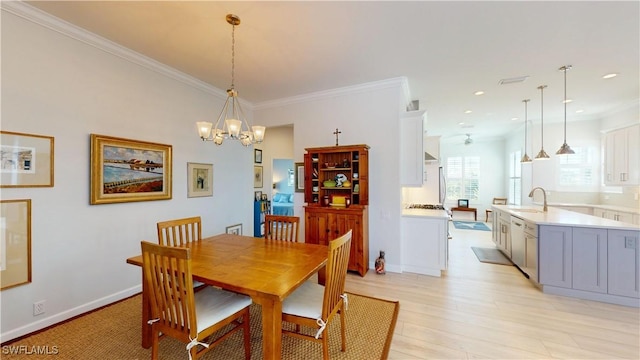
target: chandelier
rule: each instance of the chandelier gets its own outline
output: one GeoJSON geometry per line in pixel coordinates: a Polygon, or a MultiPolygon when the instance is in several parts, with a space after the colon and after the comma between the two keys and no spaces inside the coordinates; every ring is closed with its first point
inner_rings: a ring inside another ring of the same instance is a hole
{"type": "Polygon", "coordinates": [[[240,19],[237,15],[229,14],[226,17],[226,21],[232,25],[231,70],[231,85],[227,92],[227,97],[226,101],[214,127],[211,122],[196,122],[200,138],[204,141],[212,141],[217,145],[221,145],[225,139],[239,140],[245,146],[249,146],[254,143],[260,143],[264,140],[265,126],[250,126],[240,106],[238,98],[238,93],[234,88],[235,56],[235,27],[241,23],[240,19]]]}

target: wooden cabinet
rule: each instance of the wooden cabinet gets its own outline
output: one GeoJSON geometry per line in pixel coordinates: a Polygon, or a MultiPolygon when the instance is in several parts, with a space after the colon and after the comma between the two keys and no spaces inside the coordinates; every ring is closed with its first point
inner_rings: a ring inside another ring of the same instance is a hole
{"type": "Polygon", "coordinates": [[[352,205],[368,205],[368,152],[369,146],[365,145],[332,146],[331,147],[307,148],[304,157],[304,166],[305,172],[304,187],[305,201],[310,206],[326,206],[333,201],[333,196],[346,196],[352,205]],[[342,185],[326,186],[325,181],[334,181],[338,178],[348,180],[348,186],[342,185]]]}
{"type": "Polygon", "coordinates": [[[638,247],[638,236],[640,232],[636,231],[614,230],[608,230],[608,246],[607,250],[609,258],[608,267],[608,290],[609,294],[638,298],[640,297],[640,250],[638,247]]]}
{"type": "Polygon", "coordinates": [[[368,155],[369,145],[346,145],[329,147],[307,148],[304,157],[304,191],[306,204],[305,209],[305,242],[319,244],[325,244],[352,229],[352,242],[348,270],[355,271],[364,276],[368,270],[369,263],[368,234],[368,204],[369,184],[368,155]],[[336,184],[325,183],[325,181],[336,181],[336,184]]]}
{"type": "Polygon", "coordinates": [[[329,207],[323,207],[305,206],[305,242],[315,244],[327,245],[332,240],[342,235],[352,229],[352,238],[348,270],[355,271],[364,276],[368,270],[369,260],[368,237],[368,217],[367,208],[362,206],[359,207],[353,206],[343,209],[333,209],[329,207]]]}
{"type": "Polygon", "coordinates": [[[640,183],[640,151],[638,142],[640,141],[640,124],[629,127],[612,131],[606,134],[604,142],[605,156],[605,169],[604,180],[606,185],[636,185],[640,183]]]}
{"type": "Polygon", "coordinates": [[[400,123],[400,172],[400,181],[402,186],[409,186],[418,187],[423,185],[423,176],[425,159],[424,148],[424,131],[425,111],[414,111],[405,113],[401,118],[400,123]]]}

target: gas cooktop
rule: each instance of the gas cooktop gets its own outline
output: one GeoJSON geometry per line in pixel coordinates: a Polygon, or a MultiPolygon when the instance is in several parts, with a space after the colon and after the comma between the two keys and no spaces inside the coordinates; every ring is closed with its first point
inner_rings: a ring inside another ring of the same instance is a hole
{"type": "Polygon", "coordinates": [[[445,209],[443,205],[435,204],[409,204],[408,207],[408,209],[420,209],[439,210],[445,210],[445,209]]]}

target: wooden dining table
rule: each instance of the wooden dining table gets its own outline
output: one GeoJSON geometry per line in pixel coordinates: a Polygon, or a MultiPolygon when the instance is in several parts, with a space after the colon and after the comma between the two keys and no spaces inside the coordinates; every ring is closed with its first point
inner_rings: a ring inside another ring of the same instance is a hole
{"type": "MultiPolygon", "coordinates": [[[[263,353],[264,359],[281,359],[282,341],[282,304],[283,300],[318,271],[323,271],[328,255],[328,248],[324,245],[320,245],[271,240],[231,234],[221,234],[190,243],[193,279],[220,288],[250,296],[254,302],[262,306],[263,353]]],[[[147,323],[150,317],[149,296],[143,280],[142,323],[142,346],[148,349],[151,345],[151,330],[147,323]]],[[[133,265],[142,266],[142,255],[127,258],[126,262],[133,265]]]]}

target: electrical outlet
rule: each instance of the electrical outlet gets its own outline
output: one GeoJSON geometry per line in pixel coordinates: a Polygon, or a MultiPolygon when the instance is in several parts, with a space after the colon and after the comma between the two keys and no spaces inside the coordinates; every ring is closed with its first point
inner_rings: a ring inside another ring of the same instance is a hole
{"type": "Polygon", "coordinates": [[[625,248],[630,249],[636,249],[636,238],[634,237],[625,237],[625,248]]]}
{"type": "Polygon", "coordinates": [[[39,315],[45,313],[45,300],[44,300],[37,302],[33,303],[33,314],[34,316],[39,315]]]}

